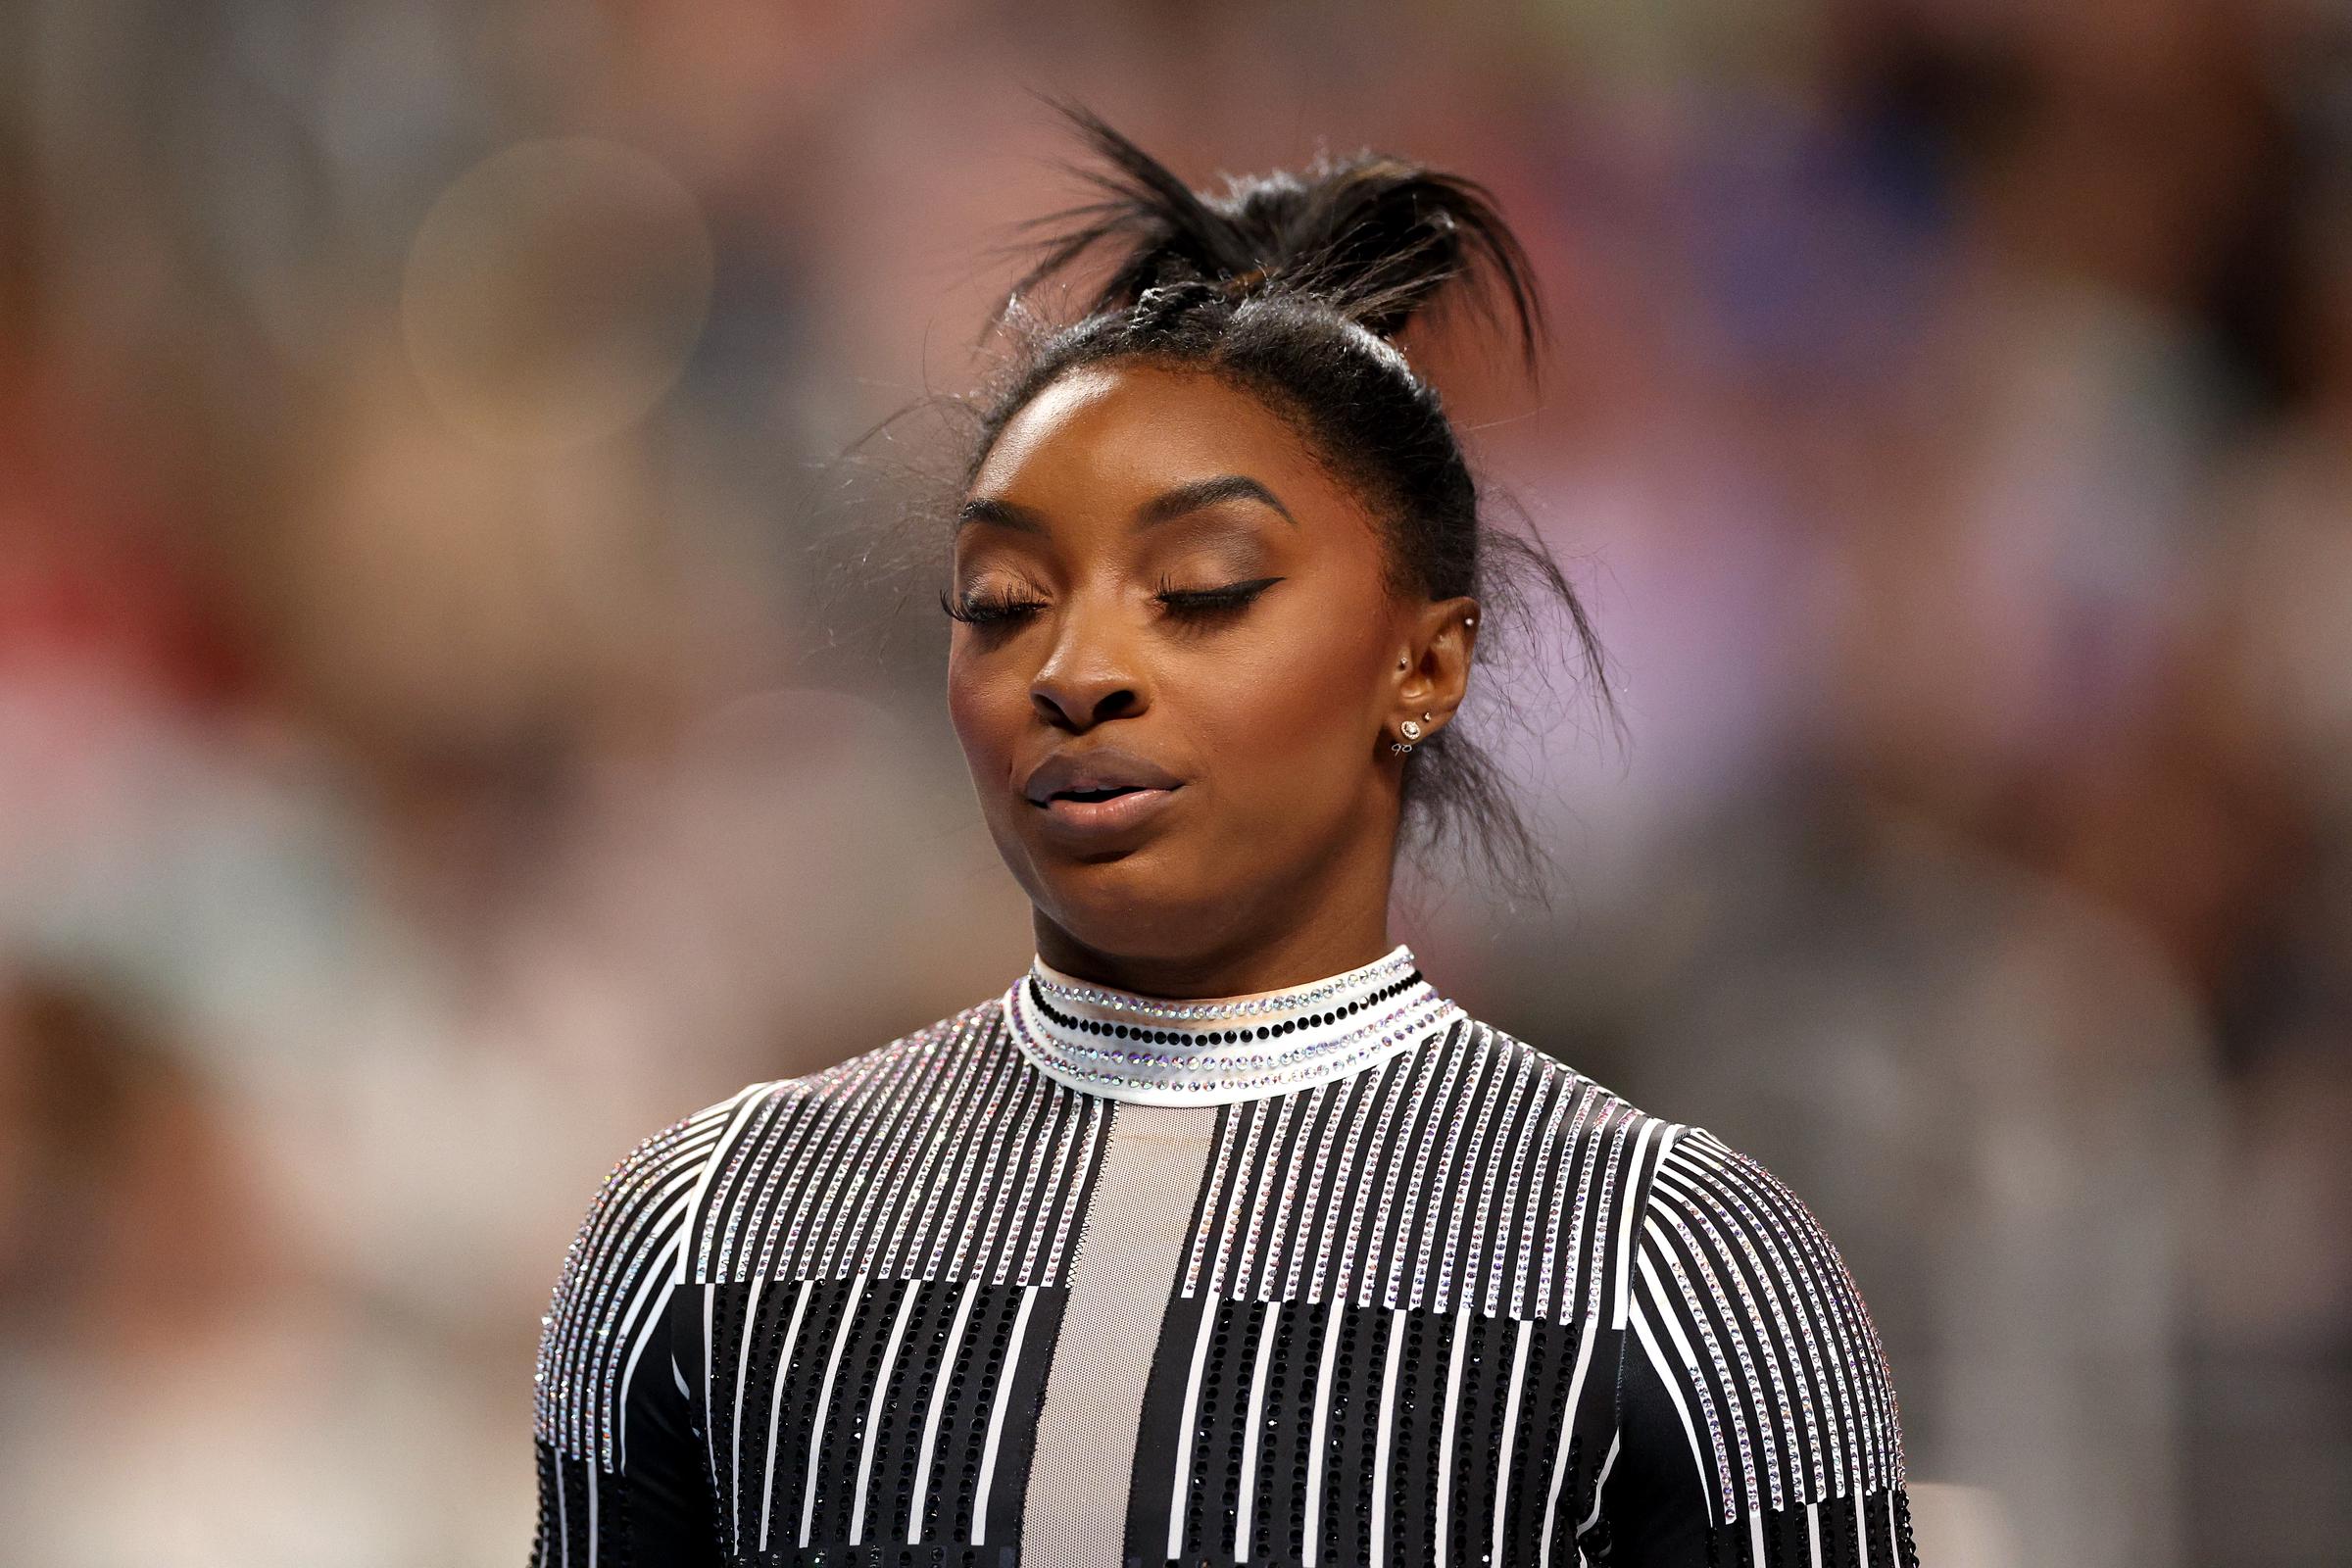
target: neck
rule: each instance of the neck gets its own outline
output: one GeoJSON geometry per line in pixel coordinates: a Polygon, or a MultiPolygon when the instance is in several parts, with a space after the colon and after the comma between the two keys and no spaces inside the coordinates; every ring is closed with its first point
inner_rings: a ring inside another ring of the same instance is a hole
{"type": "Polygon", "coordinates": [[[1173,1000],[1210,999],[1248,995],[1305,984],[1372,962],[1393,949],[1384,913],[1369,921],[1331,925],[1309,922],[1277,936],[1250,939],[1234,947],[1185,954],[1116,954],[1083,944],[1040,912],[1035,919],[1036,948],[1040,959],[1062,974],[1116,990],[1173,1000]]]}

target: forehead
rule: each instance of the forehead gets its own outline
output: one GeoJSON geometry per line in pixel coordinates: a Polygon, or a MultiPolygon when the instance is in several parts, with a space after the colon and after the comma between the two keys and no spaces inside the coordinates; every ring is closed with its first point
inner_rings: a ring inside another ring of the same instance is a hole
{"type": "Polygon", "coordinates": [[[1083,367],[1056,379],[1008,419],[973,480],[969,495],[1011,500],[1048,512],[1122,504],[1208,474],[1245,472],[1272,488],[1296,514],[1337,509],[1362,520],[1353,499],[1326,470],[1305,441],[1259,399],[1205,372],[1127,363],[1083,367]]]}

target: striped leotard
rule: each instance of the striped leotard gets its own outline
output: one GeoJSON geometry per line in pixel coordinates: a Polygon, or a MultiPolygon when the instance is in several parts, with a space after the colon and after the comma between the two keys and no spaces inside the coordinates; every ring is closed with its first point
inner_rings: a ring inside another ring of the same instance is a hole
{"type": "Polygon", "coordinates": [[[1892,1377],[1859,1292],[1821,1226],[1788,1186],[1703,1128],[1664,1121],[1444,999],[1401,946],[1374,963],[1310,985],[1218,1002],[1171,1002],[1087,985],[1038,962],[1003,995],[814,1074],[752,1085],[645,1140],[610,1173],[564,1260],[537,1357],[538,1568],[680,1564],[1300,1565],[1777,1564],[1916,1568],[1892,1377]]]}

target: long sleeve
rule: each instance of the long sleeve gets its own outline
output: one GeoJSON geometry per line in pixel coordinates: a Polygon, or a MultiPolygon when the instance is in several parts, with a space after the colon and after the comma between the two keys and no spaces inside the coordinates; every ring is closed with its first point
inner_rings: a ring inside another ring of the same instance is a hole
{"type": "Polygon", "coordinates": [[[1647,1193],[1631,1283],[1630,1323],[1620,1345],[1617,1444],[1601,1486],[1605,1562],[1662,1567],[1724,1563],[1915,1568],[1897,1405],[1889,1368],[1863,1300],[1835,1247],[1802,1200],[1759,1163],[1699,1127],[1679,1128],[1647,1193]]]}
{"type": "Polygon", "coordinates": [[[695,1389],[702,1386],[698,1320],[691,1309],[700,1293],[683,1283],[695,1198],[734,1101],[695,1112],[636,1146],[606,1178],[565,1255],[542,1333],[537,1360],[535,1445],[540,1511],[531,1568],[674,1568],[719,1563],[715,1510],[695,1389]]]}

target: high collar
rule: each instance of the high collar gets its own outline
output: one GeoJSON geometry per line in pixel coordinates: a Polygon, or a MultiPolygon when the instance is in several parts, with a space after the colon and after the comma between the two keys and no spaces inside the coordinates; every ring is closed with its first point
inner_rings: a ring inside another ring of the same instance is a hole
{"type": "Polygon", "coordinates": [[[1037,958],[1005,995],[1005,1013],[1016,1048],[1044,1074],[1099,1096],[1161,1105],[1214,1104],[1296,1091],[1363,1071],[1450,1023],[1459,1011],[1424,979],[1408,947],[1400,944],[1381,958],[1358,968],[1294,987],[1235,997],[1172,1000],[1113,989],[1068,976],[1037,958]]]}

